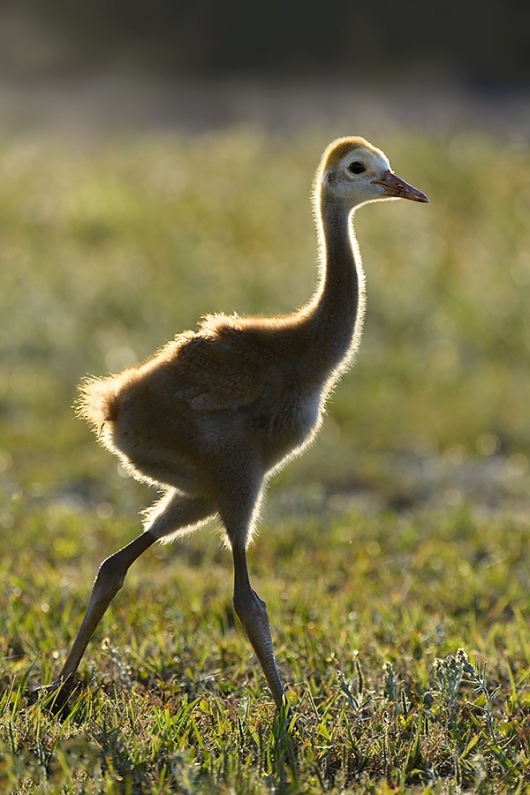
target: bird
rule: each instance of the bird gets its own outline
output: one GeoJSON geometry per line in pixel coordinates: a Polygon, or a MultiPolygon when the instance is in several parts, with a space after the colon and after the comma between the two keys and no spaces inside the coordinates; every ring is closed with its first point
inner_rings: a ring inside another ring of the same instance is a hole
{"type": "Polygon", "coordinates": [[[266,485],[272,475],[309,446],[321,427],[326,399],[353,359],[360,342],[365,308],[365,279],[351,216],[360,206],[370,202],[398,198],[427,203],[427,196],[395,175],[385,154],[360,136],[338,138],[325,149],[315,176],[312,199],[318,242],[318,277],[314,294],[305,305],[289,314],[265,317],[217,314],[206,316],[195,331],[183,331],[143,363],[102,378],[87,377],[80,383],[77,413],[90,424],[102,445],[117,456],[130,475],[161,490],[161,497],[143,513],[143,530],[134,540],[101,562],[82,622],[58,679],[44,689],[59,691],[60,698],[67,699],[84,652],[109,604],[122,586],[129,566],[156,542],[173,540],[215,519],[220,525],[224,540],[234,559],[233,606],[258,660],[277,708],[288,702],[277,666],[266,604],[251,587],[246,554],[254,535],[266,485]]]}

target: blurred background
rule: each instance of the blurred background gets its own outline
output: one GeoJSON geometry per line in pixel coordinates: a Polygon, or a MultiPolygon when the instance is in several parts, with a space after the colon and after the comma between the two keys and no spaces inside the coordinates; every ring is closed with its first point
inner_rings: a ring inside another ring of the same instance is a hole
{"type": "Polygon", "coordinates": [[[14,523],[13,499],[50,500],[95,504],[103,518],[115,509],[134,511],[151,497],[127,478],[72,414],[76,384],[85,373],[103,374],[141,360],[208,311],[284,313],[308,300],[315,283],[316,248],[309,202],[312,177],[325,144],[340,134],[362,134],[386,151],[397,173],[430,195],[431,206],[395,203],[363,209],[355,222],[367,272],[369,303],[364,337],[356,366],[335,392],[324,432],[311,452],[281,475],[282,488],[306,489],[308,500],[348,500],[351,495],[400,509],[424,500],[453,505],[469,500],[491,507],[507,504],[525,509],[529,495],[530,407],[530,5],[522,0],[427,3],[416,0],[245,3],[240,0],[182,2],[21,0],[1,4],[0,13],[0,480],[4,497],[0,523],[7,529],[14,523]]]}
{"type": "Polygon", "coordinates": [[[530,9],[524,0],[470,0],[466,3],[427,4],[417,0],[392,1],[342,0],[254,4],[236,0],[189,0],[126,3],[119,0],[68,3],[64,0],[4,0],[0,12],[0,100],[2,127],[17,130],[43,126],[64,132],[67,127],[93,134],[95,129],[203,129],[244,122],[262,123],[273,129],[299,128],[322,121],[337,123],[385,114],[397,123],[411,123],[436,130],[464,120],[495,129],[528,128],[529,116],[527,97],[530,64],[529,41],[530,9]]]}

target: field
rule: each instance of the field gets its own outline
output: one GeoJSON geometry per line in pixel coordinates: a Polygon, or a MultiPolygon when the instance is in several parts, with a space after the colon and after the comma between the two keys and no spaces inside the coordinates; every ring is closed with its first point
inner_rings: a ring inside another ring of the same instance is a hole
{"type": "Polygon", "coordinates": [[[240,128],[201,136],[132,137],[83,147],[50,139],[0,142],[0,659],[0,790],[7,793],[255,793],[526,792],[530,786],[530,518],[528,513],[530,437],[530,156],[523,138],[498,139],[468,130],[448,137],[391,131],[373,141],[384,148],[399,175],[430,195],[431,206],[397,202],[362,208],[355,221],[367,275],[368,305],[365,332],[357,363],[335,391],[323,433],[312,450],[274,480],[250,561],[253,585],[268,605],[278,659],[297,721],[275,714],[269,692],[231,607],[231,557],[207,528],[185,540],[149,551],[135,566],[91,642],[80,668],[81,686],[68,711],[56,717],[42,698],[33,703],[23,697],[26,684],[53,681],[77,630],[99,562],[139,533],[138,512],[154,495],[129,479],[72,413],[76,384],[85,373],[101,374],[142,359],[207,312],[279,313],[305,302],[315,285],[315,241],[308,199],[316,161],[332,134],[321,130],[291,138],[240,128]]]}

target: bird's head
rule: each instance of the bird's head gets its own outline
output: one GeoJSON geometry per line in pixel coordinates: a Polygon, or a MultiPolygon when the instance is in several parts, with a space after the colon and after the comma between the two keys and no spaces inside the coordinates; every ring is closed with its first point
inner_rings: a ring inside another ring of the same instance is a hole
{"type": "Polygon", "coordinates": [[[332,197],[344,203],[348,208],[352,209],[369,202],[385,199],[403,198],[419,202],[429,202],[428,198],[420,191],[408,184],[394,173],[385,154],[361,137],[348,137],[336,140],[325,150],[317,176],[317,191],[323,191],[326,197],[332,197]]]}

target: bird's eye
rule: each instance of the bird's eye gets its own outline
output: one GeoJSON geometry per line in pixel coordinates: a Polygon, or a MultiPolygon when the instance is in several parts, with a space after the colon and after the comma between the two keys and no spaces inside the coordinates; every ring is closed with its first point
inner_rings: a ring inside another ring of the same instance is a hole
{"type": "Polygon", "coordinates": [[[360,174],[366,171],[366,168],[361,162],[357,161],[353,161],[348,167],[350,171],[354,174],[360,174]]]}

